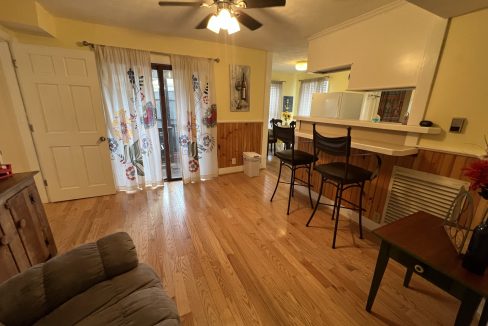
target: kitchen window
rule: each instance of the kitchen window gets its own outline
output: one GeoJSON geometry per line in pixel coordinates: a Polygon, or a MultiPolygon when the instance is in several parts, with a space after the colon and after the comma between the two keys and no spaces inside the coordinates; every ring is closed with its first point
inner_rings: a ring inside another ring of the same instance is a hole
{"type": "Polygon", "coordinates": [[[298,116],[306,116],[310,115],[311,106],[312,100],[312,94],[317,93],[328,93],[328,78],[315,78],[313,79],[309,79],[301,81],[299,93],[298,112],[298,116]]]}
{"type": "Polygon", "coordinates": [[[272,119],[281,119],[282,105],[282,96],[283,82],[279,81],[272,81],[271,83],[270,94],[270,98],[269,115],[268,122],[272,119]]]}
{"type": "Polygon", "coordinates": [[[390,91],[385,91],[381,92],[381,95],[378,110],[378,114],[381,118],[381,122],[403,122],[404,119],[409,119],[406,116],[411,99],[412,91],[410,90],[392,90],[390,91]]]}

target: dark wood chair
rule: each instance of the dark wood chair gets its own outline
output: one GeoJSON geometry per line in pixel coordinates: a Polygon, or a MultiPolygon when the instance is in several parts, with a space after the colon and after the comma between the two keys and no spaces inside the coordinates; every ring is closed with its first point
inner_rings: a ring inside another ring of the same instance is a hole
{"type": "Polygon", "coordinates": [[[267,154],[268,155],[270,147],[271,145],[271,151],[272,153],[276,152],[276,146],[277,140],[273,135],[273,126],[275,123],[278,124],[282,125],[282,120],[280,119],[271,119],[270,121],[271,129],[268,129],[268,133],[267,154]]]}
{"type": "Polygon", "coordinates": [[[321,174],[321,182],[317,202],[313,211],[306,225],[308,227],[314,216],[320,204],[330,206],[330,204],[320,203],[324,184],[329,183],[336,187],[336,193],[333,208],[332,219],[336,218],[335,221],[332,248],[335,248],[336,237],[339,218],[340,208],[345,208],[357,210],[359,214],[359,224],[360,238],[363,238],[362,224],[363,202],[363,195],[365,182],[373,180],[378,175],[381,164],[381,160],[379,156],[375,154],[362,154],[363,156],[370,155],[376,156],[377,162],[377,166],[376,170],[372,172],[349,163],[351,154],[351,127],[347,127],[347,136],[330,138],[322,136],[317,132],[315,124],[313,126],[313,140],[314,154],[318,159],[320,152],[331,156],[344,158],[346,162],[333,162],[325,164],[313,164],[313,170],[321,174]],[[342,198],[344,191],[355,187],[360,188],[359,205],[342,198]],[[352,208],[341,206],[342,202],[348,203],[352,208]]]}
{"type": "Polygon", "coordinates": [[[290,184],[288,203],[287,215],[289,215],[291,197],[294,197],[294,188],[296,185],[301,186],[307,186],[308,188],[310,203],[313,209],[313,202],[311,196],[311,183],[310,183],[312,163],[316,160],[312,154],[302,151],[294,149],[295,141],[295,129],[296,123],[292,122],[289,127],[280,127],[276,122],[273,126],[273,132],[274,136],[277,140],[281,140],[285,144],[287,144],[286,149],[282,151],[275,152],[275,156],[280,159],[280,166],[277,183],[270,201],[272,201],[277,190],[279,183],[283,183],[290,184]],[[291,170],[291,175],[290,182],[281,181],[281,174],[283,165],[291,170]],[[308,177],[308,181],[306,181],[296,178],[296,170],[303,168],[307,169],[308,177]],[[299,181],[300,183],[295,183],[295,181],[299,181]]]}

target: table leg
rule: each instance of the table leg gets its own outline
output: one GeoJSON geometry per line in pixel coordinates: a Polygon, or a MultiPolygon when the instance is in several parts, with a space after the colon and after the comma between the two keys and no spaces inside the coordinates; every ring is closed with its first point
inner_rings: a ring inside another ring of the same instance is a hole
{"type": "Polygon", "coordinates": [[[407,288],[409,287],[409,284],[411,280],[413,272],[413,268],[409,267],[408,266],[405,276],[403,286],[407,288]]]}
{"type": "Polygon", "coordinates": [[[477,309],[482,298],[480,295],[473,291],[466,289],[461,302],[460,308],[459,308],[455,323],[455,326],[461,326],[470,325],[474,315],[477,309]]]}
{"type": "Polygon", "coordinates": [[[366,311],[370,312],[382,279],[385,270],[388,263],[389,257],[389,253],[391,245],[383,240],[381,244],[372,281],[370,289],[366,307],[366,311]]]}
{"type": "Polygon", "coordinates": [[[480,318],[478,326],[486,326],[488,323],[488,303],[486,299],[485,297],[485,299],[484,306],[480,318]]]}

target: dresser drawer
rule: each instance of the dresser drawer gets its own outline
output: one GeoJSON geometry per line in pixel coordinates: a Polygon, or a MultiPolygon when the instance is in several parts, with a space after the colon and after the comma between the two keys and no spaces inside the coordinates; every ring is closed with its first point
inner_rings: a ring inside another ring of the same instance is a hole
{"type": "Polygon", "coordinates": [[[416,274],[420,276],[439,287],[456,296],[458,288],[454,286],[453,280],[448,276],[432,267],[429,266],[407,253],[393,246],[390,250],[390,257],[412,271],[416,274]]]}
{"type": "Polygon", "coordinates": [[[17,228],[11,215],[9,210],[3,205],[0,208],[0,282],[5,280],[16,274],[29,268],[31,265],[21,239],[18,233],[17,228]]]}
{"type": "Polygon", "coordinates": [[[6,205],[9,210],[28,256],[31,265],[33,265],[44,262],[49,258],[49,252],[46,244],[43,229],[38,214],[33,205],[35,202],[30,191],[29,187],[25,188],[15,195],[7,200],[6,205]]]}

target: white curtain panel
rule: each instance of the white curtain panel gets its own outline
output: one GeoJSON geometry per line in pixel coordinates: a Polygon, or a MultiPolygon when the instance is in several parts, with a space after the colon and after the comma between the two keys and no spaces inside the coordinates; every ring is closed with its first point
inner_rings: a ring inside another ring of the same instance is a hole
{"type": "Polygon", "coordinates": [[[312,94],[317,93],[326,93],[328,90],[328,80],[325,78],[313,78],[315,79],[302,80],[300,86],[299,94],[298,111],[298,115],[304,115],[306,116],[310,114],[312,101],[312,94]]]}
{"type": "Polygon", "coordinates": [[[131,191],[145,187],[155,187],[163,184],[163,177],[161,159],[161,149],[159,139],[159,134],[156,122],[156,108],[152,86],[150,53],[144,51],[96,45],[95,50],[101,85],[109,136],[109,143],[116,186],[118,190],[131,191]]]}
{"type": "Polygon", "coordinates": [[[171,55],[171,62],[173,73],[177,114],[177,124],[182,166],[182,175],[184,183],[196,182],[213,178],[218,175],[217,144],[217,109],[215,97],[213,61],[203,58],[196,58],[187,56],[171,55]]]}
{"type": "Polygon", "coordinates": [[[281,119],[282,107],[282,94],[283,82],[277,81],[271,81],[270,96],[269,117],[269,121],[272,119],[281,119]]]}

